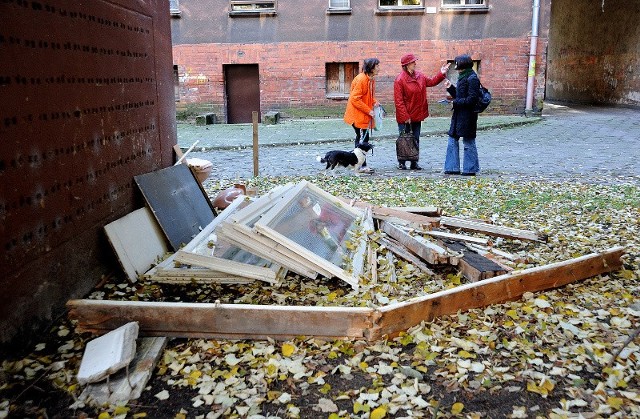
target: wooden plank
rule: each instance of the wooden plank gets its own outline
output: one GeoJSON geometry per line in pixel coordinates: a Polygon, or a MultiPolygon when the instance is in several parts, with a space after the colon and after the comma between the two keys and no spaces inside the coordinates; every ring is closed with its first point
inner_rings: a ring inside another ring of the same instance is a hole
{"type": "Polygon", "coordinates": [[[429,217],[417,214],[415,214],[387,207],[370,204],[364,201],[354,201],[341,197],[340,199],[352,205],[357,208],[361,208],[370,207],[372,210],[373,217],[382,220],[394,222],[399,221],[404,221],[404,224],[413,224],[419,226],[426,226],[427,228],[436,227],[440,224],[440,217],[429,217]]]}
{"type": "Polygon", "coordinates": [[[382,238],[379,239],[379,243],[387,248],[391,252],[395,254],[399,257],[411,263],[425,273],[429,275],[435,275],[435,273],[423,262],[416,256],[411,253],[405,248],[398,244],[393,242],[392,240],[382,238]]]}
{"type": "Polygon", "coordinates": [[[427,230],[420,233],[427,235],[440,239],[446,239],[467,242],[485,246],[489,244],[489,239],[468,236],[464,235],[445,232],[441,231],[431,230],[427,230]]]}
{"type": "Polygon", "coordinates": [[[379,310],[381,315],[370,335],[370,339],[378,339],[410,328],[424,321],[428,322],[439,316],[518,299],[526,292],[535,292],[559,287],[605,273],[615,271],[622,267],[621,257],[624,253],[624,247],[615,247],[599,253],[594,253],[569,260],[510,273],[443,291],[384,307],[379,310]]]}
{"type": "Polygon", "coordinates": [[[108,239],[111,244],[124,271],[131,282],[136,282],[139,276],[148,270],[160,258],[168,251],[165,237],[149,209],[144,207],[108,224],[104,228],[108,239]]]}
{"type": "MultiPolygon", "coordinates": [[[[427,262],[431,264],[436,264],[441,263],[442,258],[436,248],[430,248],[424,245],[424,243],[417,240],[413,237],[387,221],[381,223],[381,229],[388,235],[397,241],[411,252],[427,262]]],[[[446,255],[443,256],[446,262],[446,255]]]]}
{"type": "Polygon", "coordinates": [[[179,250],[174,257],[176,261],[182,263],[192,265],[205,267],[217,271],[237,276],[260,280],[273,284],[276,284],[276,273],[271,269],[264,267],[255,266],[211,256],[200,255],[179,250]]]}
{"type": "Polygon", "coordinates": [[[546,242],[548,240],[548,236],[543,233],[506,227],[477,221],[473,221],[452,217],[448,217],[442,216],[440,220],[441,225],[450,228],[457,228],[468,231],[472,231],[494,236],[507,238],[542,242],[546,242]]]}
{"type": "Polygon", "coordinates": [[[77,321],[77,331],[104,334],[117,327],[130,321],[138,321],[141,335],[193,338],[265,339],[290,339],[301,336],[336,339],[353,338],[364,338],[372,324],[373,308],[277,306],[252,305],[242,304],[188,303],[87,300],[71,300],[67,304],[69,318],[77,321]]]}
{"type": "Polygon", "coordinates": [[[452,251],[461,253],[462,255],[458,262],[459,268],[467,279],[471,281],[476,281],[504,274],[508,271],[494,261],[479,254],[466,247],[464,243],[447,241],[442,244],[452,251]]]}
{"type": "Polygon", "coordinates": [[[407,206],[403,207],[388,207],[395,210],[397,210],[417,214],[426,216],[437,217],[441,216],[442,210],[435,206],[407,206]]]}
{"type": "Polygon", "coordinates": [[[374,232],[374,228],[373,221],[370,210],[366,209],[364,213],[363,224],[363,230],[356,250],[352,258],[352,274],[354,278],[359,278],[365,272],[365,252],[368,256],[369,234],[374,232]]]}

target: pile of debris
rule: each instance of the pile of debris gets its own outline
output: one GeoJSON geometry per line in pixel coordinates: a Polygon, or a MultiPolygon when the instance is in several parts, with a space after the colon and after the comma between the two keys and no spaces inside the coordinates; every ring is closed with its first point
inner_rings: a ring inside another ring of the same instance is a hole
{"type": "MultiPolygon", "coordinates": [[[[517,299],[525,293],[544,290],[620,269],[624,248],[618,247],[569,260],[517,271],[510,267],[518,259],[515,255],[496,249],[491,239],[468,235],[463,232],[480,233],[484,236],[543,242],[547,239],[543,234],[460,218],[443,216],[438,208],[390,208],[336,197],[307,181],[279,186],[256,199],[241,195],[217,215],[203,188],[185,165],[179,165],[135,178],[148,206],[106,226],[105,231],[130,281],[135,282],[141,276],[152,282],[178,284],[203,283],[244,284],[261,281],[273,287],[283,284],[294,275],[312,280],[320,277],[337,278],[345,282],[356,297],[363,284],[377,283],[380,259],[384,260],[386,268],[396,266],[396,258],[404,260],[429,279],[438,277],[434,270],[441,265],[456,269],[468,280],[465,284],[389,304],[364,307],[345,307],[86,300],[68,301],[69,317],[76,321],[78,331],[105,334],[133,321],[136,333],[147,336],[248,339],[288,339],[300,336],[375,340],[394,335],[438,316],[517,299]],[[157,264],[168,251],[167,241],[175,252],[157,264]]],[[[131,361],[134,353],[128,349],[125,362],[117,361],[119,368],[131,361]]],[[[165,341],[152,343],[158,352],[165,341]]],[[[392,282],[396,272],[391,268],[392,282]]]]}
{"type": "Polygon", "coordinates": [[[336,277],[347,283],[356,295],[363,282],[376,283],[380,253],[394,267],[394,258],[404,259],[428,277],[434,276],[433,268],[444,265],[456,267],[468,280],[466,284],[386,305],[367,307],[310,307],[302,306],[75,300],[68,303],[70,318],[78,320],[78,330],[104,333],[132,320],[139,321],[141,333],[156,336],[252,338],[288,338],[302,335],[332,338],[357,338],[376,339],[402,331],[436,316],[519,298],[525,292],[551,288],[618,269],[624,249],[619,247],[567,261],[516,271],[508,265],[517,257],[494,248],[490,240],[462,234],[458,231],[478,232],[490,236],[522,240],[543,241],[547,238],[540,233],[441,215],[438,209],[395,209],[340,199],[306,181],[277,187],[257,199],[240,196],[219,214],[215,214],[205,192],[186,167],[179,165],[136,178],[150,209],[139,214],[147,221],[122,224],[117,229],[107,225],[107,233],[131,281],[136,281],[139,274],[157,283],[247,283],[261,280],[271,286],[283,283],[289,273],[310,279],[336,277]],[[175,251],[170,257],[148,269],[165,251],[165,236],[175,251]],[[126,267],[128,261],[144,261],[143,266],[126,267]],[[183,197],[182,191],[192,191],[183,197]]]}

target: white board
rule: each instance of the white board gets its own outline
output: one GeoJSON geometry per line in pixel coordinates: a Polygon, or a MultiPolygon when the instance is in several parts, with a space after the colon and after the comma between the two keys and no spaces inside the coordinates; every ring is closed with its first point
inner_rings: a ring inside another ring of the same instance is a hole
{"type": "Polygon", "coordinates": [[[146,206],[104,226],[105,231],[122,267],[130,281],[136,282],[139,275],[144,273],[162,256],[168,251],[165,238],[150,210],[146,206]]]}

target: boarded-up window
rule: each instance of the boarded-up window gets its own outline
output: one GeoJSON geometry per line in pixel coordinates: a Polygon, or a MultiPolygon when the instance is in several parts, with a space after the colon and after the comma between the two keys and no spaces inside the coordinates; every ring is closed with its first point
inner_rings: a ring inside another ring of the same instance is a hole
{"type": "Polygon", "coordinates": [[[358,73],[358,62],[351,62],[349,63],[326,63],[326,93],[328,97],[348,97],[350,90],[351,83],[358,73]]]}

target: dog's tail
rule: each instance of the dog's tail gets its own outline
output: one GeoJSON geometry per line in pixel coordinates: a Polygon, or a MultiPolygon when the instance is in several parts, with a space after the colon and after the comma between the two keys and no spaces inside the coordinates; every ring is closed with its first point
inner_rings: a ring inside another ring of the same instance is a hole
{"type": "Polygon", "coordinates": [[[317,155],[316,158],[317,161],[321,163],[326,163],[326,160],[319,155],[317,155]]]}

